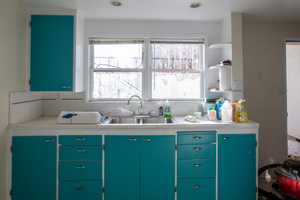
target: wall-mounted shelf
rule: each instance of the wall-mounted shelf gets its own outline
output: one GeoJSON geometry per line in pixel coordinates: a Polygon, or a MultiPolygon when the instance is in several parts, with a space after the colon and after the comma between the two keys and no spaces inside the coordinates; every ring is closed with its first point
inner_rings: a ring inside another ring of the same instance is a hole
{"type": "Polygon", "coordinates": [[[230,43],[218,43],[214,44],[210,44],[208,47],[212,49],[215,48],[232,48],[232,44],[230,43]]]}

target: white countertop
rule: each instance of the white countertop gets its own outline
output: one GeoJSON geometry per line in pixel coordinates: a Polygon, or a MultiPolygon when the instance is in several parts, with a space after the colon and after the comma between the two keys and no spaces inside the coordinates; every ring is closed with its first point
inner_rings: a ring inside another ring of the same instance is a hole
{"type": "Polygon", "coordinates": [[[23,123],[13,124],[10,125],[10,131],[14,136],[14,132],[31,132],[29,131],[49,132],[50,131],[63,133],[63,131],[67,132],[75,133],[71,130],[83,130],[89,132],[95,132],[99,134],[104,134],[117,132],[119,134],[121,129],[123,133],[132,130],[137,130],[146,134],[150,131],[151,132],[156,132],[160,130],[165,130],[164,133],[168,132],[173,133],[177,131],[188,130],[214,130],[218,131],[227,132],[254,133],[258,133],[259,124],[254,122],[244,123],[227,123],[216,121],[212,121],[204,120],[197,123],[188,122],[184,121],[182,117],[175,118],[175,123],[166,124],[164,123],[142,124],[56,124],[56,117],[45,117],[23,123]]]}

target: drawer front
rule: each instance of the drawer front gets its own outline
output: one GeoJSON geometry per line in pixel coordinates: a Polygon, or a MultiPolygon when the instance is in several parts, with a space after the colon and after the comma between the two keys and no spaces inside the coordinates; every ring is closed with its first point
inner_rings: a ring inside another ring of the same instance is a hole
{"type": "Polygon", "coordinates": [[[190,159],[205,158],[209,158],[213,159],[216,158],[216,145],[212,143],[211,144],[207,144],[189,145],[180,145],[178,151],[178,158],[181,159],[190,159]]]}
{"type": "Polygon", "coordinates": [[[215,179],[179,179],[178,182],[178,200],[215,200],[216,192],[216,186],[215,179]]]}
{"type": "Polygon", "coordinates": [[[102,164],[101,161],[93,161],[91,162],[60,162],[59,171],[60,169],[60,180],[100,180],[102,175],[102,167],[101,169],[102,164]]]}
{"type": "Polygon", "coordinates": [[[59,136],[59,144],[64,145],[102,145],[102,136],[92,135],[69,135],[67,136],[59,136]]]}
{"type": "Polygon", "coordinates": [[[204,133],[198,132],[179,132],[178,139],[178,144],[200,144],[215,143],[216,141],[216,133],[214,132],[208,133],[210,132],[202,132],[204,133]]]}
{"type": "Polygon", "coordinates": [[[69,181],[63,181],[65,182],[61,182],[60,187],[60,193],[59,191],[60,200],[101,200],[102,198],[102,186],[101,181],[73,181],[75,182],[69,181]]]}
{"type": "Polygon", "coordinates": [[[197,160],[179,160],[178,169],[178,177],[191,178],[204,178],[215,177],[216,175],[216,160],[214,159],[201,159],[197,160]]]}
{"type": "Polygon", "coordinates": [[[60,160],[63,161],[91,161],[102,160],[102,150],[101,146],[60,146],[60,160]]]}

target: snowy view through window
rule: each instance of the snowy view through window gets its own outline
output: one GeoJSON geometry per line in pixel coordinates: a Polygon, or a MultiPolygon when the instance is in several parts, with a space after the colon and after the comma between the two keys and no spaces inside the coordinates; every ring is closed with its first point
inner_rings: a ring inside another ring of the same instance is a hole
{"type": "Polygon", "coordinates": [[[151,58],[149,58],[151,65],[149,70],[143,70],[148,66],[143,66],[146,53],[144,53],[144,43],[140,42],[130,43],[101,43],[93,45],[93,76],[92,99],[109,99],[128,98],[132,95],[136,94],[141,96],[146,92],[142,90],[143,77],[152,77],[150,80],[146,79],[145,84],[148,84],[148,89],[152,91],[152,97],[148,98],[159,99],[200,99],[201,74],[203,63],[203,48],[202,44],[188,43],[158,43],[150,42],[151,54],[151,58]],[[152,89],[149,81],[152,80],[152,89]]]}

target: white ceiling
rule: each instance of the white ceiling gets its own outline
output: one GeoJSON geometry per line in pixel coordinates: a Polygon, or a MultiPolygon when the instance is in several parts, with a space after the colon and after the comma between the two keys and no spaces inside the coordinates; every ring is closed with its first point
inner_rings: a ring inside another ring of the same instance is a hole
{"type": "Polygon", "coordinates": [[[78,9],[87,18],[103,18],[126,19],[149,19],[172,20],[217,20],[222,18],[231,12],[241,12],[271,20],[300,20],[300,0],[120,0],[124,5],[120,7],[112,7],[110,4],[110,0],[23,0],[26,7],[35,8],[53,8],[78,9]],[[198,1],[202,3],[202,7],[195,9],[189,8],[189,4],[194,1],[198,1]]]}

